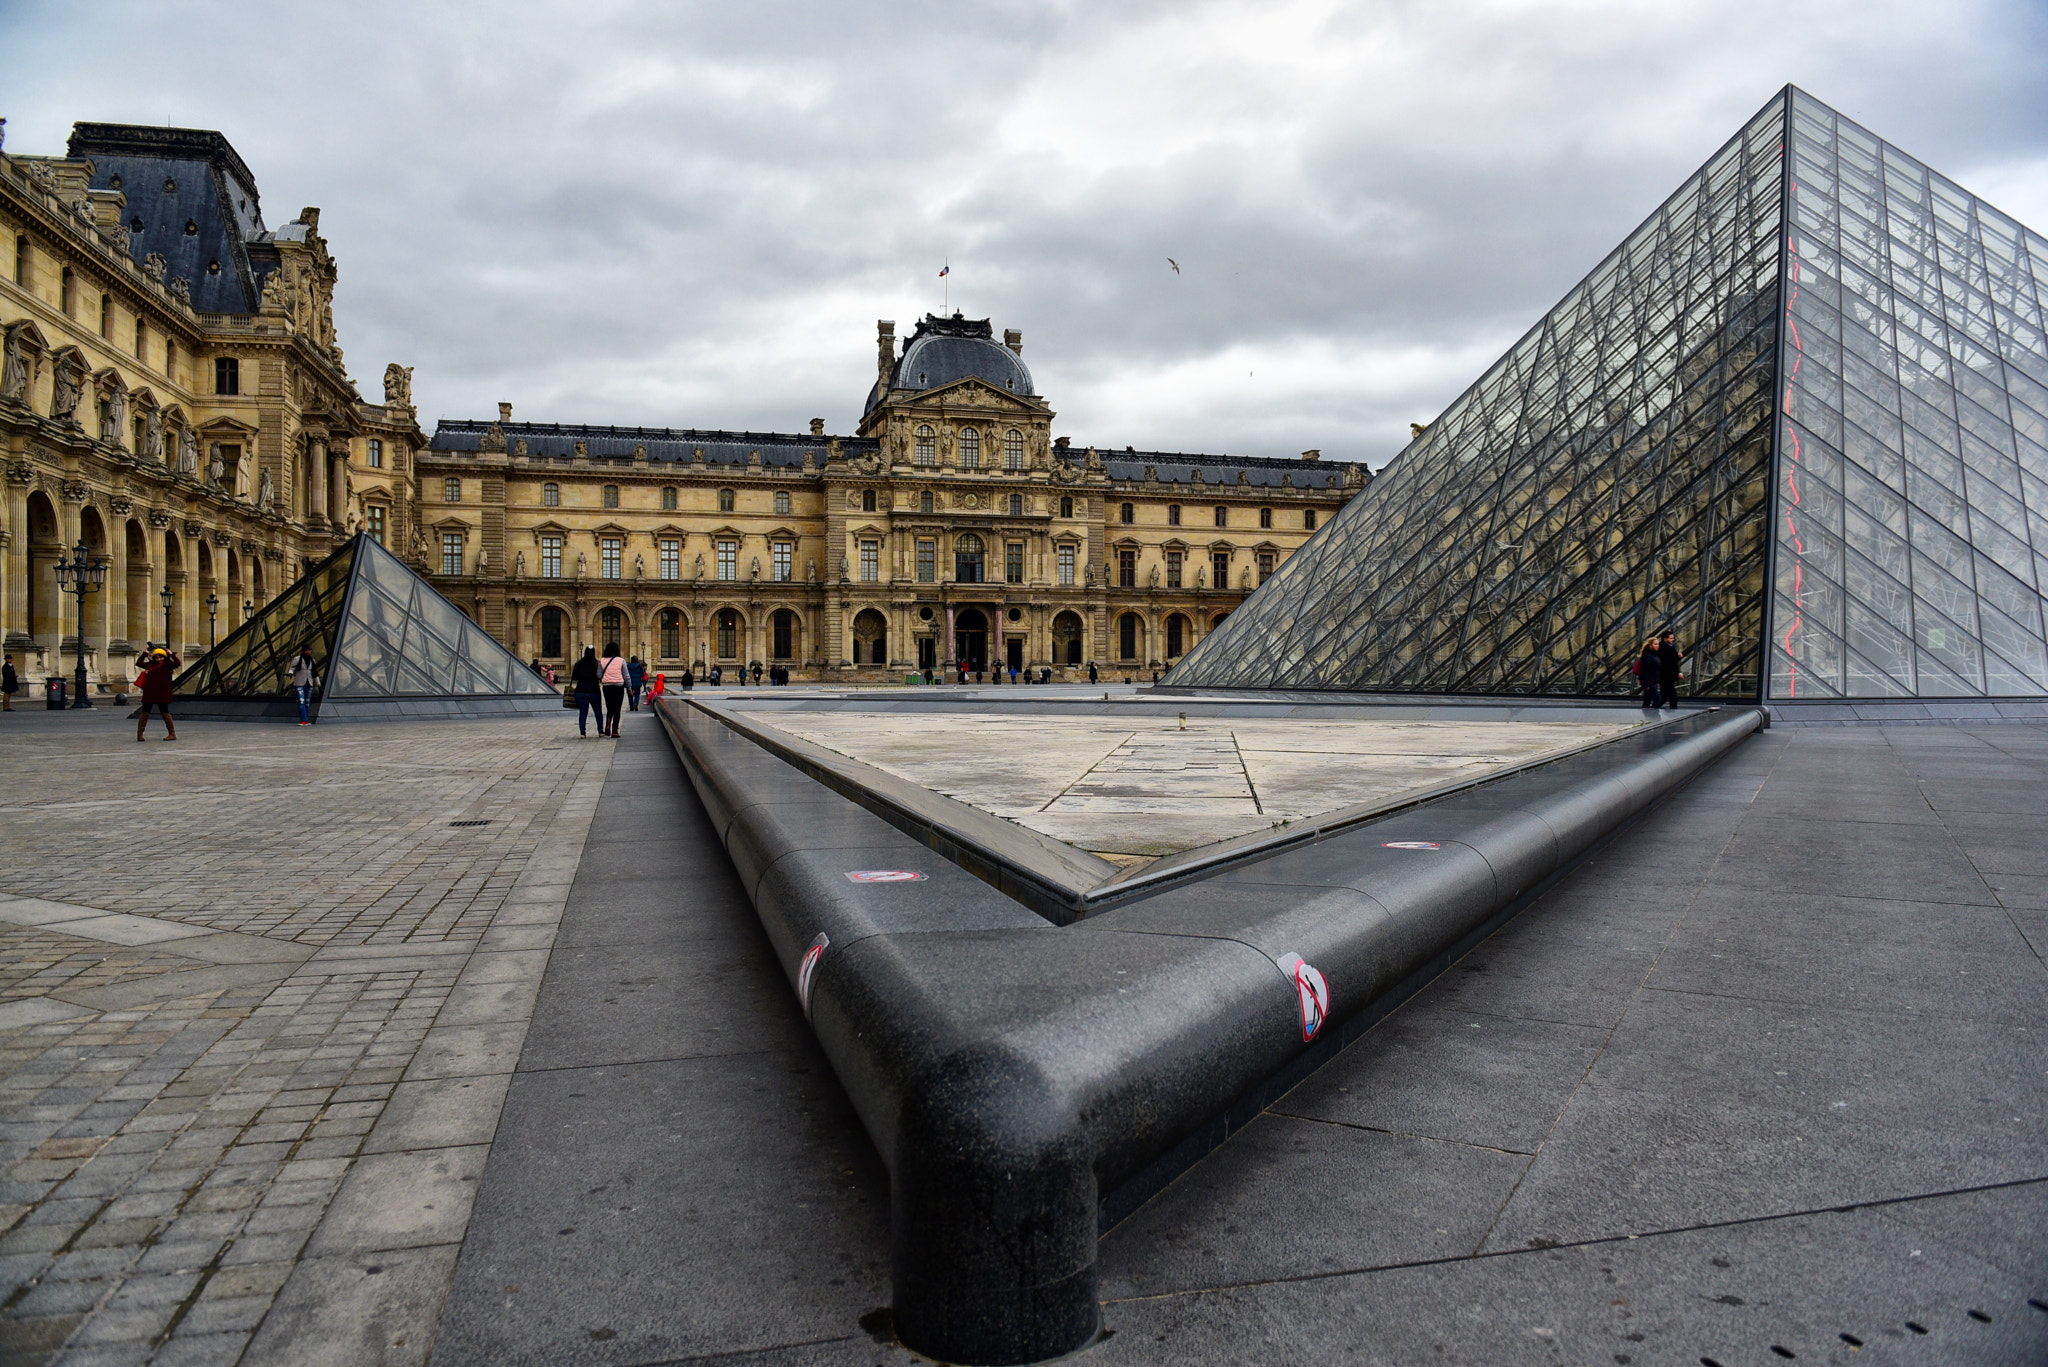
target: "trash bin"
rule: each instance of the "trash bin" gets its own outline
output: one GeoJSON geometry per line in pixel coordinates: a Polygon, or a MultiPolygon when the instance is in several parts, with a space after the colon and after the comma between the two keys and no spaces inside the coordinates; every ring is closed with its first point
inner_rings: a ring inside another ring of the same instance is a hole
{"type": "Polygon", "coordinates": [[[46,709],[51,710],[61,710],[67,706],[66,693],[67,689],[66,680],[60,676],[53,676],[46,679],[46,709]]]}

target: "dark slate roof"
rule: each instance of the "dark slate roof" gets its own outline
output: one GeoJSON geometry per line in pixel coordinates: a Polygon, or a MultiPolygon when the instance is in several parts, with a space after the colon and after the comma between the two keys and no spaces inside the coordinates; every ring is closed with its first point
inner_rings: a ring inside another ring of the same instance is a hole
{"type": "Polygon", "coordinates": [[[203,312],[255,313],[259,296],[246,245],[265,235],[256,183],[245,163],[221,134],[213,131],[94,123],[75,123],[66,151],[71,158],[88,158],[95,164],[90,186],[98,191],[119,188],[128,200],[124,215],[131,232],[131,253],[138,263],[154,252],[165,258],[165,280],[184,278],[190,282],[193,308],[203,312]]]}
{"type": "MultiPolygon", "coordinates": [[[[821,467],[826,459],[827,436],[711,430],[516,422],[502,425],[508,451],[515,451],[519,440],[527,441],[529,455],[568,460],[573,457],[575,442],[586,441],[588,454],[592,459],[629,460],[636,446],[646,446],[651,461],[691,461],[693,450],[702,447],[709,465],[747,465],[751,452],[759,450],[765,467],[802,466],[807,450],[821,467]]],[[[472,453],[481,449],[482,436],[495,424],[488,420],[442,420],[438,422],[429,450],[472,453]]],[[[836,438],[847,455],[874,453],[880,447],[874,439],[836,438]]]]}
{"type": "MultiPolygon", "coordinates": [[[[891,391],[924,391],[970,377],[981,378],[992,385],[1026,397],[1036,395],[1032,378],[1020,355],[994,340],[991,319],[970,320],[957,313],[948,318],[928,314],[921,320],[892,371],[891,391]]],[[[864,411],[872,409],[881,399],[879,385],[871,389],[864,411]]]]}
{"type": "MultiPolygon", "coordinates": [[[[1205,486],[1237,486],[1240,471],[1250,486],[1282,487],[1286,476],[1291,475],[1293,488],[1341,488],[1347,463],[1328,460],[1219,456],[1125,450],[1118,452],[1098,450],[1110,475],[1117,480],[1144,481],[1150,468],[1161,483],[1193,485],[1193,471],[1200,470],[1205,486]]],[[[1071,458],[1078,458],[1086,448],[1072,448],[1071,458]]]]}

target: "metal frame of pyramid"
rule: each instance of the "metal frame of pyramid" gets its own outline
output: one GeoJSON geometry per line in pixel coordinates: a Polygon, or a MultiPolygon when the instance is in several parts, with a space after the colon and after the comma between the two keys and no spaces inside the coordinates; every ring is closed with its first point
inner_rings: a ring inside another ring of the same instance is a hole
{"type": "Polygon", "coordinates": [[[297,720],[297,710],[288,679],[301,645],[312,644],[324,677],[316,698],[315,719],[375,720],[408,717],[494,716],[560,709],[560,694],[374,538],[359,532],[179,676],[174,686],[178,714],[257,720],[297,720]]]}
{"type": "Polygon", "coordinates": [[[1692,655],[1687,690],[1694,697],[1771,702],[2048,698],[2042,590],[2048,587],[2048,241],[1788,85],[1168,676],[1171,685],[1493,695],[1622,696],[1635,691],[1629,665],[1648,634],[1672,628],[1692,655]]]}

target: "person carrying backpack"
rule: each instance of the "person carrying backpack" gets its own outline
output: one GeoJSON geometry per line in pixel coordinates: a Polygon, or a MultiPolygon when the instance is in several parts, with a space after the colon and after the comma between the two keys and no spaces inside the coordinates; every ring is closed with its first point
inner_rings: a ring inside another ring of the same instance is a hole
{"type": "Polygon", "coordinates": [[[152,651],[143,664],[138,681],[142,696],[141,710],[138,715],[137,742],[144,742],[148,718],[153,707],[162,716],[166,730],[165,740],[172,741],[176,739],[170,708],[172,697],[172,682],[181,663],[178,657],[159,647],[152,651]]]}
{"type": "Polygon", "coordinates": [[[597,712],[601,737],[604,731],[600,697],[599,668],[594,647],[586,646],[583,655],[572,668],[571,675],[578,716],[579,735],[588,735],[587,720],[592,712],[597,712]]]}

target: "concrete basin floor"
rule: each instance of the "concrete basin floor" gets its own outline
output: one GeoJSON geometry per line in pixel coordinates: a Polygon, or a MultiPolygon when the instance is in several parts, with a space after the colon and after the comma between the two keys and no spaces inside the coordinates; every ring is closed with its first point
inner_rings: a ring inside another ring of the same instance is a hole
{"type": "MultiPolygon", "coordinates": [[[[1750,739],[1108,1235],[1099,1250],[1107,1337],[1079,1359],[1109,1363],[1484,1363],[2041,1362],[2048,1351],[2048,858],[2048,728],[2012,726],[1772,731],[1750,739]]],[[[888,1179],[810,1034],[666,740],[647,717],[632,717],[603,792],[481,1182],[433,1353],[435,1364],[913,1363],[887,1334],[888,1179]]]]}

